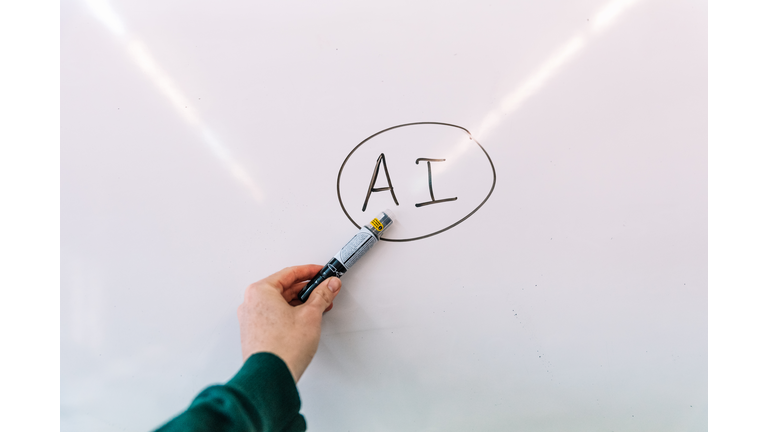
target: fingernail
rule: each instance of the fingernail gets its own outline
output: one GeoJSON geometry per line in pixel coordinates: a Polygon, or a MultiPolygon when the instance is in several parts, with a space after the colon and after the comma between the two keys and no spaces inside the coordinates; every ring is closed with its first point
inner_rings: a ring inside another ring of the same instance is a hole
{"type": "Polygon", "coordinates": [[[334,292],[338,291],[341,286],[341,281],[337,278],[334,277],[329,280],[329,282],[328,286],[331,291],[334,292]]]}

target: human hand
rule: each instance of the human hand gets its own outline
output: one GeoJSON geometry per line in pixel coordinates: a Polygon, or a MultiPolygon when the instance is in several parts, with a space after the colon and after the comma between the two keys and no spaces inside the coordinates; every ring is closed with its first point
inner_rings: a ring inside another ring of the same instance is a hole
{"type": "Polygon", "coordinates": [[[340,279],[333,277],[326,280],[314,289],[306,303],[302,303],[297,296],[308,280],[323,268],[318,265],[304,265],[289,267],[250,285],[245,291],[244,302],[238,307],[237,312],[240,327],[242,352],[244,361],[257,352],[272,352],[286,363],[296,383],[308,366],[317,350],[321,331],[322,314],[332,308],[334,299],[342,285],[340,279]]]}

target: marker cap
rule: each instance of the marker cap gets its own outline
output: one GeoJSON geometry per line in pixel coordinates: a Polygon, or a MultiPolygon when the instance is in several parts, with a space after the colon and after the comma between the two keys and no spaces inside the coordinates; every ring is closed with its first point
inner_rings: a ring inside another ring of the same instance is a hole
{"type": "Polygon", "coordinates": [[[384,226],[383,230],[381,231],[385,230],[394,222],[395,218],[392,210],[388,209],[387,209],[377,215],[377,218],[381,221],[384,226]]]}
{"type": "Polygon", "coordinates": [[[386,210],[380,213],[369,223],[364,226],[375,235],[377,239],[381,238],[383,232],[395,221],[391,215],[391,210],[386,210]]]}

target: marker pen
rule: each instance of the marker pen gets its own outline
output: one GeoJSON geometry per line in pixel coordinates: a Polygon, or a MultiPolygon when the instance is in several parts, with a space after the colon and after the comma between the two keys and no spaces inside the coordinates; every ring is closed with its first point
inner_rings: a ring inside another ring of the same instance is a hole
{"type": "Polygon", "coordinates": [[[340,277],[363,255],[380,239],[382,234],[393,222],[392,211],[386,210],[380,213],[368,224],[364,225],[356,235],[324,266],[322,270],[315,275],[299,293],[298,297],[302,302],[306,302],[313,290],[329,277],[340,277]]]}

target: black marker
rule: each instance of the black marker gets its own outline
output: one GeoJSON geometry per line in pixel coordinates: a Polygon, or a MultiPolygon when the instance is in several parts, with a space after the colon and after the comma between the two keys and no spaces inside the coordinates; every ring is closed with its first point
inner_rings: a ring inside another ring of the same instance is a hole
{"type": "Polygon", "coordinates": [[[322,270],[315,275],[299,293],[298,297],[302,302],[306,302],[312,291],[324,281],[330,277],[340,277],[363,255],[381,238],[383,231],[389,227],[393,222],[392,213],[389,209],[382,212],[368,224],[364,225],[356,235],[324,266],[322,270]]]}

